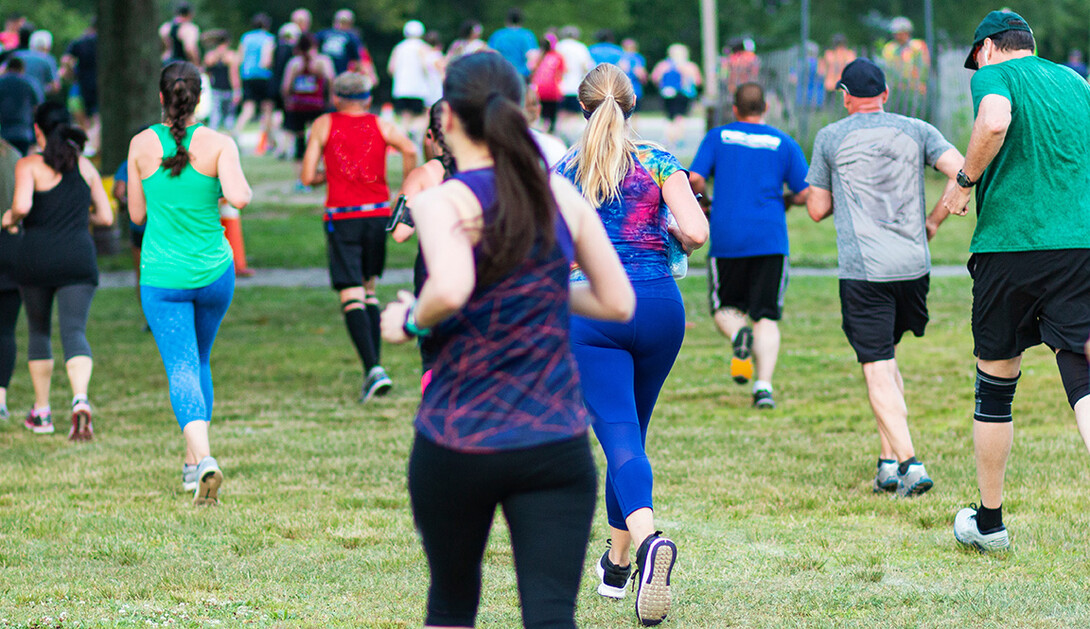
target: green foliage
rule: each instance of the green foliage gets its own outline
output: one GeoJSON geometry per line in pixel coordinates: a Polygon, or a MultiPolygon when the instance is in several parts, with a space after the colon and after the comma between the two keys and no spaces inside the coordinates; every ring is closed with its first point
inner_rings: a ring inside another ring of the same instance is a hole
{"type": "Polygon", "coordinates": [[[49,30],[53,34],[54,42],[53,52],[58,58],[70,41],[78,37],[90,22],[90,17],[96,13],[96,0],[41,0],[31,3],[21,0],[0,0],[0,21],[13,13],[23,14],[38,28],[49,30]]]}

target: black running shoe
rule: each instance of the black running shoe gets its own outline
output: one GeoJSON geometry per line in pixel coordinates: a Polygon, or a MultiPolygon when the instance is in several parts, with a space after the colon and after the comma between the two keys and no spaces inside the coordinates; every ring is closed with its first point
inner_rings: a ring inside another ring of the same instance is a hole
{"type": "Polygon", "coordinates": [[[666,617],[671,605],[670,584],[671,573],[677,556],[677,547],[671,540],[661,537],[661,531],[649,536],[640,546],[635,557],[636,573],[633,577],[638,586],[635,605],[637,617],[643,626],[652,626],[660,624],[666,617]]]}
{"type": "Polygon", "coordinates": [[[732,340],[733,354],[731,361],[731,376],[735,382],[742,384],[746,383],[753,377],[754,367],[752,356],[753,332],[750,327],[742,327],[732,340]]]}
{"type": "Polygon", "coordinates": [[[613,564],[609,558],[609,549],[607,549],[596,566],[596,571],[600,581],[596,591],[602,596],[617,599],[625,598],[625,587],[630,577],[632,569],[631,564],[623,567],[613,564]]]}

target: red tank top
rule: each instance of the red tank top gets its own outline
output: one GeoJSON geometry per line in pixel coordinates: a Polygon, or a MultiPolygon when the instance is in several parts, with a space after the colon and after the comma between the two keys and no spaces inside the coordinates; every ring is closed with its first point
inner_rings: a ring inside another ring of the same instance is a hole
{"type": "Polygon", "coordinates": [[[380,130],[377,117],[371,114],[355,115],[332,113],[329,135],[323,151],[327,182],[326,208],[355,208],[361,205],[360,209],[326,214],[326,220],[335,220],[365,217],[387,217],[391,215],[389,188],[386,179],[386,161],[387,145],[380,130]],[[383,204],[380,208],[368,207],[376,204],[383,204]]]}

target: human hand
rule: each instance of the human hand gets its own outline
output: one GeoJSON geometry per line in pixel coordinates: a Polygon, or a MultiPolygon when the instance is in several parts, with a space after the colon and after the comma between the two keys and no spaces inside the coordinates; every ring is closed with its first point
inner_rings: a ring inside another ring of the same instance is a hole
{"type": "Polygon", "coordinates": [[[950,213],[960,216],[965,216],[967,212],[967,208],[971,192],[971,188],[964,188],[957,184],[956,180],[950,179],[947,184],[940,202],[941,206],[950,213]]]}
{"type": "Polygon", "coordinates": [[[410,336],[405,332],[404,327],[408,314],[409,309],[416,303],[416,297],[409,291],[401,290],[398,294],[398,301],[388,303],[381,316],[380,325],[382,337],[386,342],[398,344],[410,341],[410,336]]]}

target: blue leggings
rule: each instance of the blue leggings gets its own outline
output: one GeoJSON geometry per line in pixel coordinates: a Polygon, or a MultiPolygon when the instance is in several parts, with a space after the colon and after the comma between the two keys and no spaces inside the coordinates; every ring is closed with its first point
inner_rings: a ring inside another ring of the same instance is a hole
{"type": "Polygon", "coordinates": [[[684,337],[685,313],[680,293],[673,278],[632,282],[636,295],[636,310],[633,320],[625,324],[604,322],[573,316],[571,326],[572,349],[579,368],[585,402],[591,412],[594,432],[602,446],[607,460],[605,499],[609,524],[616,529],[627,530],[624,518],[640,508],[653,508],[652,497],[653,474],[645,449],[647,428],[660,390],[671,369],[684,337]]]}
{"type": "Polygon", "coordinates": [[[220,325],[232,300],[235,282],[235,271],[232,264],[222,276],[207,286],[195,289],[167,289],[143,285],[140,292],[143,310],[160,352],[168,378],[171,403],[177,420],[182,430],[191,421],[211,421],[214,396],[210,360],[211,349],[220,325]]]}

